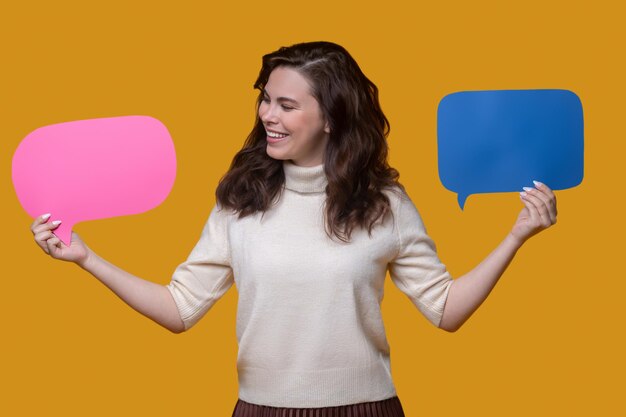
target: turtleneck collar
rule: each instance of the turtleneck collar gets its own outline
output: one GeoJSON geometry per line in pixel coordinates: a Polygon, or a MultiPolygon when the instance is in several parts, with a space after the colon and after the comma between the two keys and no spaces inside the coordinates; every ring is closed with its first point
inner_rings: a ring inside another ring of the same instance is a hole
{"type": "Polygon", "coordinates": [[[325,192],[325,188],[327,184],[327,179],[324,170],[324,164],[309,167],[305,167],[296,165],[290,160],[283,160],[283,166],[285,177],[285,188],[294,191],[302,193],[314,193],[325,192]]]}

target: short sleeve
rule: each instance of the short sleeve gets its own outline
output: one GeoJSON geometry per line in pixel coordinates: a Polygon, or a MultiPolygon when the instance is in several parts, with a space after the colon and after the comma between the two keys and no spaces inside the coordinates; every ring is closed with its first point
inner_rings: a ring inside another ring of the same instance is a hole
{"type": "Polygon", "coordinates": [[[231,267],[227,224],[228,226],[228,212],[216,204],[213,208],[197,242],[186,261],[180,264],[174,272],[170,283],[166,286],[173,296],[186,330],[190,328],[201,319],[214,304],[233,285],[233,273],[231,267]]]}
{"type": "Polygon", "coordinates": [[[395,215],[399,249],[396,256],[388,265],[390,276],[395,285],[406,294],[423,315],[433,324],[439,328],[448,293],[453,280],[445,266],[438,257],[433,240],[427,235],[425,227],[418,211],[408,195],[402,192],[395,215]]]}

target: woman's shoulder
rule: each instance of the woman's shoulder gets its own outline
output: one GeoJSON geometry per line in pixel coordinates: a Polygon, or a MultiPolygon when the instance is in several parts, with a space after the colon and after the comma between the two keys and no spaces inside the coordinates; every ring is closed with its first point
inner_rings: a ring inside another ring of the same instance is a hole
{"type": "Polygon", "coordinates": [[[421,224],[422,220],[421,215],[416,205],[404,187],[400,185],[396,185],[386,188],[384,191],[390,200],[390,204],[393,214],[399,216],[397,220],[401,223],[405,222],[412,223],[416,222],[421,224]]]}
{"type": "Polygon", "coordinates": [[[222,204],[218,201],[215,201],[210,211],[210,218],[217,222],[224,222],[228,223],[232,221],[232,219],[237,217],[237,213],[235,209],[228,206],[222,204]]]}
{"type": "Polygon", "coordinates": [[[398,184],[393,185],[384,187],[381,191],[388,197],[391,204],[394,208],[398,206],[403,201],[410,200],[410,199],[404,187],[398,184]]]}

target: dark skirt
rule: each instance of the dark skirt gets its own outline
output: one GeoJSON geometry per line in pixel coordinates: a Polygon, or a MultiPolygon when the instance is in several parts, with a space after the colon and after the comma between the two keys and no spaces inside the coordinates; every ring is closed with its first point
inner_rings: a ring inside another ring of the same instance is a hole
{"type": "Polygon", "coordinates": [[[239,399],[236,404],[233,412],[232,417],[405,417],[399,398],[396,396],[385,400],[333,407],[313,408],[289,408],[265,406],[248,403],[239,399]]]}

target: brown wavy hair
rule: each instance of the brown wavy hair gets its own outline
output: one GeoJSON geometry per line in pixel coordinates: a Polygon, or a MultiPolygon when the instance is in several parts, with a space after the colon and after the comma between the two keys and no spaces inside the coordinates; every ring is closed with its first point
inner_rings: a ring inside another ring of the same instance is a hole
{"type": "Polygon", "coordinates": [[[260,211],[264,213],[281,194],[285,180],[282,161],[271,158],[266,151],[266,131],[258,115],[258,109],[263,97],[263,91],[271,72],[278,67],[288,67],[296,70],[308,80],[311,86],[311,93],[319,104],[325,119],[329,122],[330,132],[323,159],[325,174],[327,178],[325,209],[325,227],[327,235],[332,239],[332,234],[344,242],[350,241],[352,230],[357,226],[368,230],[369,236],[378,219],[382,222],[387,214],[392,213],[389,199],[383,190],[388,189],[395,192],[406,189],[398,182],[399,172],[387,164],[388,148],[387,139],[390,129],[389,123],[381,109],[376,85],[368,79],[346,49],[334,43],[320,41],[294,44],[263,56],[261,70],[253,88],[260,90],[256,104],[257,114],[256,121],[241,150],[235,155],[227,172],[221,179],[216,190],[216,199],[222,207],[234,209],[242,218],[260,211]]]}

